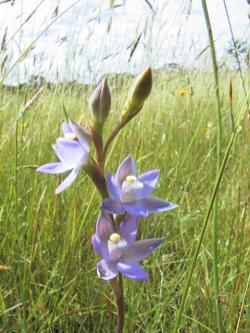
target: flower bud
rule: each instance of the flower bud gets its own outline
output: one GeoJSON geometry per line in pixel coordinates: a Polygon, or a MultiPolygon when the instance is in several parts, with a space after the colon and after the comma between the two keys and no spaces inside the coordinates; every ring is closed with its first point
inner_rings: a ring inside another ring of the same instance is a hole
{"type": "Polygon", "coordinates": [[[150,66],[148,66],[136,79],[132,87],[130,96],[131,102],[133,105],[138,106],[142,106],[144,102],[149,95],[151,91],[152,87],[152,70],[150,66]]]}
{"type": "Polygon", "coordinates": [[[150,66],[148,66],[136,79],[132,87],[122,113],[122,116],[123,122],[126,118],[126,121],[133,118],[138,112],[142,109],[144,102],[149,95],[151,91],[152,87],[152,70],[150,66]]]}
{"type": "Polygon", "coordinates": [[[108,116],[111,105],[111,97],[109,89],[106,78],[105,77],[96,88],[92,94],[89,101],[90,108],[92,116],[94,123],[100,124],[102,125],[105,121],[108,116]]]}

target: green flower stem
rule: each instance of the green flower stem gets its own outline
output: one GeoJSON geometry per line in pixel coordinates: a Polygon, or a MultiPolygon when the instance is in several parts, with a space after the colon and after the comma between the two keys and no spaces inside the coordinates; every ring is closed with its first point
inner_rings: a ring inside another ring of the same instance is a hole
{"type": "Polygon", "coordinates": [[[105,159],[108,149],[114,139],[120,131],[125,125],[126,124],[118,123],[117,125],[112,132],[108,138],[104,146],[103,153],[103,158],[105,159]]]}

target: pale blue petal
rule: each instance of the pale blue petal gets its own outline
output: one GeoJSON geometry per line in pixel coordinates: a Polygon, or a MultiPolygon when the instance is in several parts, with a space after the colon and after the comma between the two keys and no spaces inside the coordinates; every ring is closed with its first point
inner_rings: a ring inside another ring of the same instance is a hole
{"type": "Polygon", "coordinates": [[[121,190],[112,174],[110,172],[108,175],[107,173],[106,179],[108,191],[111,197],[116,200],[119,201],[121,200],[121,190]]]}
{"type": "Polygon", "coordinates": [[[160,172],[159,168],[154,170],[151,170],[142,174],[138,177],[138,180],[144,184],[144,186],[150,187],[152,192],[155,187],[159,178],[160,172]]]}
{"type": "Polygon", "coordinates": [[[124,274],[126,276],[131,279],[136,280],[147,280],[149,279],[149,275],[148,274],[138,263],[129,261],[124,259],[120,259],[117,263],[117,267],[120,273],[124,274]]]}
{"type": "Polygon", "coordinates": [[[125,239],[129,247],[135,241],[137,233],[137,222],[136,217],[132,216],[130,216],[130,217],[120,223],[119,229],[119,233],[123,239],[125,239]]]}
{"type": "Polygon", "coordinates": [[[115,278],[118,274],[119,273],[117,268],[115,264],[113,262],[102,259],[97,264],[97,273],[98,277],[104,280],[109,280],[115,278]]]}
{"type": "Polygon", "coordinates": [[[56,189],[55,193],[58,194],[65,190],[67,188],[73,183],[77,176],[81,168],[81,165],[79,165],[71,171],[71,172],[64,180],[56,189]]]}
{"type": "Polygon", "coordinates": [[[62,122],[61,128],[64,136],[69,133],[73,133],[73,132],[70,126],[65,121],[63,124],[62,122]]]}
{"type": "Polygon", "coordinates": [[[81,144],[85,151],[88,152],[90,151],[91,139],[91,137],[82,127],[72,120],[70,120],[69,123],[72,130],[81,144]]]}
{"type": "Polygon", "coordinates": [[[96,234],[92,236],[92,244],[95,251],[101,258],[108,260],[109,258],[109,254],[107,246],[100,240],[96,234]]]}
{"type": "Polygon", "coordinates": [[[96,226],[96,233],[99,239],[103,242],[107,242],[109,239],[111,234],[115,232],[114,228],[114,224],[112,220],[111,219],[110,214],[104,211],[102,211],[98,218],[96,226]]]}
{"type": "Polygon", "coordinates": [[[88,159],[88,153],[84,150],[79,142],[62,138],[57,139],[57,143],[53,148],[55,152],[61,161],[70,166],[73,168],[79,164],[86,164],[86,163],[88,159]]]}
{"type": "Polygon", "coordinates": [[[53,163],[48,163],[43,165],[35,170],[41,173],[54,174],[60,174],[71,169],[69,166],[64,164],[65,163],[60,162],[57,162],[53,163]]]}
{"type": "Polygon", "coordinates": [[[150,196],[148,197],[141,200],[141,201],[144,206],[148,208],[149,212],[150,213],[157,212],[161,212],[170,210],[176,208],[177,206],[173,204],[156,197],[150,197],[150,196]]]}
{"type": "Polygon", "coordinates": [[[134,244],[124,252],[124,258],[131,261],[140,261],[142,260],[153,252],[156,248],[160,246],[164,240],[164,238],[157,238],[155,239],[151,239],[141,240],[134,242],[134,244]]]}
{"type": "Polygon", "coordinates": [[[126,211],[130,214],[134,216],[141,217],[146,217],[149,215],[149,211],[142,200],[140,200],[130,203],[123,204],[124,207],[126,211]]]}
{"type": "Polygon", "coordinates": [[[118,215],[123,215],[125,212],[125,210],[122,204],[119,202],[113,199],[109,198],[105,198],[102,203],[102,208],[111,213],[118,215]]]}
{"type": "Polygon", "coordinates": [[[135,176],[136,174],[136,164],[134,158],[130,155],[125,159],[124,159],[118,168],[118,169],[115,175],[115,179],[118,185],[121,186],[123,181],[124,181],[127,176],[131,175],[135,176]]]}

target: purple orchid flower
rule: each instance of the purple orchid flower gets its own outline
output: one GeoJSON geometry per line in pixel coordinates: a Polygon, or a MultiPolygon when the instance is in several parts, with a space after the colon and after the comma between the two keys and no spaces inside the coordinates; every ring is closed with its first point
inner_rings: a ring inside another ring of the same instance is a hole
{"type": "Polygon", "coordinates": [[[122,215],[126,212],[137,217],[145,217],[154,212],[160,212],[170,210],[177,207],[177,206],[173,204],[160,199],[160,198],[149,196],[156,186],[159,177],[160,171],[157,169],[146,172],[137,177],[136,176],[136,163],[132,156],[128,156],[120,165],[114,177],[110,172],[106,178],[108,191],[110,195],[110,198],[105,198],[102,204],[102,208],[114,214],[122,215]]]}
{"type": "Polygon", "coordinates": [[[160,238],[150,239],[135,241],[137,233],[137,224],[136,217],[130,216],[128,219],[121,222],[117,231],[114,227],[114,224],[108,212],[102,211],[97,221],[96,228],[96,234],[93,235],[92,242],[94,248],[96,252],[102,259],[97,264],[97,273],[99,277],[105,280],[109,280],[115,278],[119,272],[131,279],[136,280],[149,280],[149,275],[139,264],[139,262],[149,255],[159,246],[160,246],[164,239],[160,238]]]}
{"type": "Polygon", "coordinates": [[[63,137],[58,138],[55,145],[51,145],[54,151],[60,161],[53,163],[48,163],[41,166],[36,170],[41,173],[54,174],[60,174],[70,170],[72,170],[68,176],[64,180],[56,189],[55,193],[57,194],[61,192],[67,188],[73,183],[77,176],[82,166],[86,165],[88,161],[89,154],[91,141],[90,135],[81,127],[76,123],[70,119],[69,123],[63,123],[62,126],[63,137]]]}

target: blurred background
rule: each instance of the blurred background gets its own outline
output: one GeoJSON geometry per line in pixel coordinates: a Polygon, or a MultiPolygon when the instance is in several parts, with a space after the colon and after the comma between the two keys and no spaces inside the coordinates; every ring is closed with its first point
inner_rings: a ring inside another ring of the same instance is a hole
{"type": "MultiPolygon", "coordinates": [[[[155,69],[167,66],[174,69],[178,66],[197,68],[211,66],[211,60],[206,27],[200,1],[184,0],[75,0],[61,0],[53,1],[49,0],[0,0],[0,12],[1,70],[3,74],[17,59],[24,51],[24,56],[6,78],[4,83],[14,85],[43,77],[47,81],[72,81],[76,80],[83,83],[96,82],[106,73],[139,73],[146,65],[151,64],[155,69]]],[[[249,18],[249,5],[247,0],[208,0],[208,6],[219,63],[227,68],[234,69],[238,66],[235,56],[235,49],[228,19],[230,16],[230,22],[242,67],[249,63],[247,55],[250,41],[249,18]]]]}

